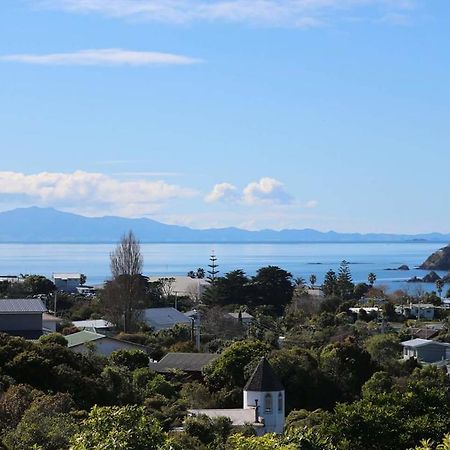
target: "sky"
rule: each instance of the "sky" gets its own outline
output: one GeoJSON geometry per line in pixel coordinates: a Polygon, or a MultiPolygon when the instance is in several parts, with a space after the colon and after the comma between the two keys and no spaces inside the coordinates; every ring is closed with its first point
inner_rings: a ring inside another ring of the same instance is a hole
{"type": "Polygon", "coordinates": [[[449,188],[450,144],[450,9],[449,0],[1,0],[0,27],[0,210],[32,206],[51,207],[90,216],[114,215],[140,217],[198,228],[233,226],[250,229],[313,228],[324,231],[418,233],[435,231],[450,232],[449,188]]]}

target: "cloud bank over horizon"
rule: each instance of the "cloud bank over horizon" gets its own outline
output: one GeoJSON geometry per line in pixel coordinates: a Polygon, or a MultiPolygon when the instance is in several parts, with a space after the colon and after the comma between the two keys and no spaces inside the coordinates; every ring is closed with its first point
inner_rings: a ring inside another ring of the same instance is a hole
{"type": "Polygon", "coordinates": [[[283,26],[303,28],[308,28],[326,25],[336,20],[356,20],[385,21],[397,24],[402,24],[414,10],[419,0],[212,0],[208,1],[204,0],[41,0],[38,4],[43,7],[62,10],[75,13],[95,13],[114,18],[125,18],[176,24],[184,24],[194,22],[214,22],[245,23],[269,26],[283,26]]]}

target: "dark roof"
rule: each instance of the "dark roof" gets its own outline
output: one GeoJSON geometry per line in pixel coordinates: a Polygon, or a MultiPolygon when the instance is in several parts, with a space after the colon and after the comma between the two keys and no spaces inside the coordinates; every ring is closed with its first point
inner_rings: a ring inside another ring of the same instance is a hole
{"type": "Polygon", "coordinates": [[[411,328],[411,333],[414,338],[425,339],[431,339],[435,337],[439,334],[439,331],[434,329],[424,328],[411,328]]]}
{"type": "Polygon", "coordinates": [[[169,353],[158,362],[151,366],[158,372],[165,372],[171,369],[176,369],[187,372],[201,372],[204,367],[219,357],[219,354],[201,353],[169,353]]]}
{"type": "Polygon", "coordinates": [[[263,357],[260,361],[258,365],[243,390],[249,391],[260,392],[267,392],[280,391],[285,390],[278,376],[274,373],[273,369],[265,357],[263,357]]]}
{"type": "Polygon", "coordinates": [[[46,312],[47,310],[43,303],[40,299],[34,298],[29,299],[0,299],[0,314],[40,313],[46,312]]]}

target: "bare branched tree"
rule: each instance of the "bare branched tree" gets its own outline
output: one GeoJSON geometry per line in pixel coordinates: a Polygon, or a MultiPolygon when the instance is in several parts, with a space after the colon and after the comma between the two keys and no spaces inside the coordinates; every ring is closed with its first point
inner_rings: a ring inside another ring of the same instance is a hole
{"type": "Polygon", "coordinates": [[[134,330],[138,323],[143,305],[146,280],[142,275],[143,261],[139,243],[131,231],[122,237],[121,241],[116,248],[110,255],[110,265],[113,279],[106,284],[104,292],[104,301],[107,314],[116,324],[118,328],[128,332],[134,330]]]}
{"type": "Polygon", "coordinates": [[[136,239],[132,231],[130,231],[122,237],[121,241],[114,251],[110,255],[110,265],[112,274],[114,278],[124,275],[133,276],[142,274],[143,264],[143,259],[140,248],[140,244],[136,239]]]}

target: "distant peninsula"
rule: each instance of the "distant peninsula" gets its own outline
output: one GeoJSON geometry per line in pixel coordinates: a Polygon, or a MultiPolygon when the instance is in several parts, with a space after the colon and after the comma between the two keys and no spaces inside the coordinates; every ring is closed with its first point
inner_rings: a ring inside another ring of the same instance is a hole
{"type": "Polygon", "coordinates": [[[450,270],[450,245],[442,248],[430,255],[427,259],[420,267],[420,269],[429,270],[441,270],[443,271],[450,270]]]}
{"type": "Polygon", "coordinates": [[[133,230],[142,243],[365,243],[388,242],[396,243],[411,242],[450,242],[450,234],[431,233],[418,235],[341,233],[332,231],[324,232],[311,229],[296,229],[251,231],[232,227],[226,228],[194,229],[183,226],[164,224],[148,218],[133,219],[113,216],[97,217],[86,217],[49,208],[30,207],[16,209],[0,213],[0,243],[110,243],[117,242],[121,235],[129,230],[133,230]]]}

